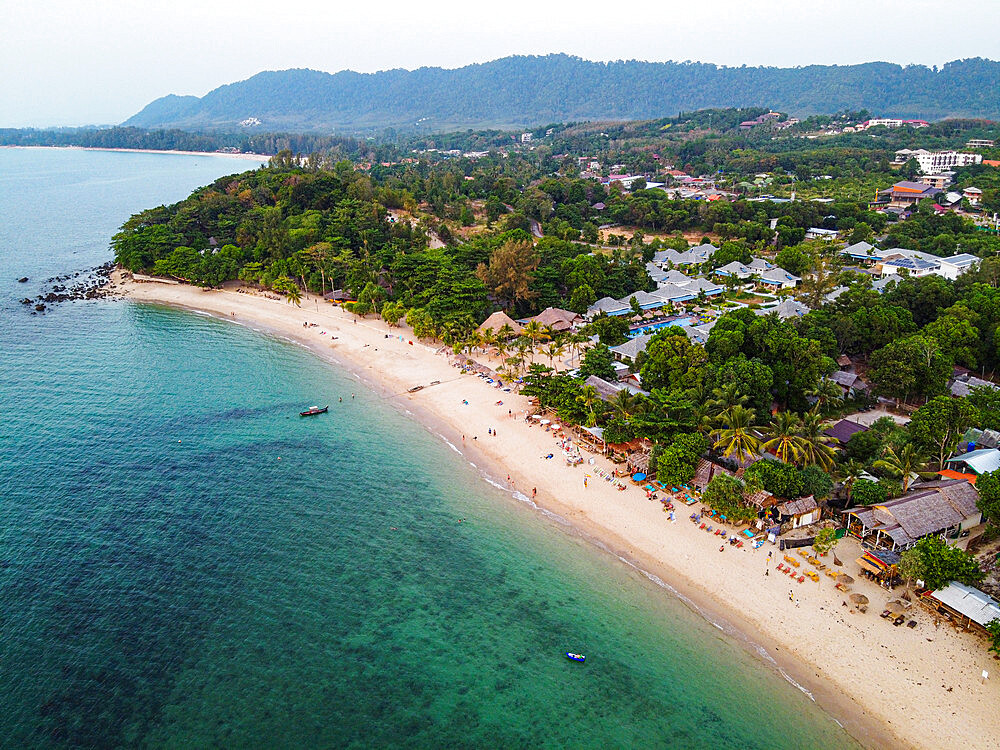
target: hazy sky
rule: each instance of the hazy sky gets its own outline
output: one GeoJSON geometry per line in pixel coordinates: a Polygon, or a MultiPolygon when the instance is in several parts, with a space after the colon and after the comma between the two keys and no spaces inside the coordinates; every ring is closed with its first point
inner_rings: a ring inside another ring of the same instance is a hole
{"type": "Polygon", "coordinates": [[[846,64],[876,60],[933,65],[965,57],[1000,58],[1000,3],[995,0],[909,0],[905,2],[846,0],[632,0],[628,2],[545,1],[455,2],[449,0],[350,2],[323,0],[88,0],[3,0],[4,41],[0,44],[0,125],[8,127],[118,123],[167,93],[202,95],[222,84],[244,79],[259,71],[303,67],[333,72],[346,68],[367,72],[397,67],[460,66],[514,54],[568,53],[591,59],[693,60],[728,65],[765,65],[846,64]]]}

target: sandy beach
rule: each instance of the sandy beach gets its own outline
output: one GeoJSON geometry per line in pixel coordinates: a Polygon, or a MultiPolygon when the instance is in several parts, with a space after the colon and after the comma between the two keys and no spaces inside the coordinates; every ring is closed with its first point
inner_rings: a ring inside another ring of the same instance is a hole
{"type": "Polygon", "coordinates": [[[164,154],[195,156],[210,156],[251,161],[257,163],[267,163],[271,157],[267,155],[248,153],[234,153],[222,152],[167,150],[120,148],[112,148],[69,146],[0,146],[0,148],[45,150],[105,151],[114,152],[164,154]]]}
{"type": "Polygon", "coordinates": [[[436,345],[419,342],[406,327],[391,328],[379,320],[355,317],[309,294],[299,307],[263,295],[230,290],[204,290],[184,285],[124,281],[116,271],[112,291],[131,300],[194,309],[298,341],[325,358],[350,369],[457,448],[495,480],[530,498],[537,488],[536,504],[566,519],[579,532],[670,589],[808,693],[866,747],[989,747],[1000,733],[1000,675],[983,641],[943,623],[937,626],[929,613],[915,605],[911,613],[917,628],[895,627],[878,615],[887,601],[898,597],[859,576],[855,559],[861,554],[857,541],[846,537],[835,549],[844,571],[858,579],[853,589],[872,600],[866,614],[843,605],[847,598],[826,575],[800,583],[775,570],[785,555],[769,543],[757,550],[720,545],[719,538],[700,530],[687,519],[692,510],[679,505],[673,524],[659,505],[631,484],[622,492],[598,475],[598,469],[609,472],[615,467],[598,454],[593,465],[569,466],[561,459],[557,437],[522,419],[529,407],[527,398],[497,390],[478,377],[460,373],[436,345]],[[989,681],[980,679],[983,669],[991,673],[989,681]],[[406,392],[416,385],[426,386],[416,393],[406,392]]]}

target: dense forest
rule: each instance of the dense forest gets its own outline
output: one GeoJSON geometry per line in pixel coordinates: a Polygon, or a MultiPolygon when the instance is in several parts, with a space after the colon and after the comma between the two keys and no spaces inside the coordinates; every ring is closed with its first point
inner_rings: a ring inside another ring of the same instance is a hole
{"type": "Polygon", "coordinates": [[[1000,115],[1000,63],[978,58],[947,63],[940,68],[874,63],[846,66],[808,66],[799,68],[723,67],[705,63],[593,62],[561,54],[545,56],[516,56],[452,70],[429,68],[363,74],[347,71],[331,74],[310,70],[266,71],[240,82],[222,86],[201,97],[170,95],[154,101],[123,124],[148,128],[231,129],[248,117],[257,117],[267,130],[308,131],[376,132],[386,128],[430,132],[469,127],[526,127],[540,123],[594,120],[638,120],[674,115],[682,111],[715,107],[772,106],[801,116],[863,109],[910,118],[993,117],[1000,115]]]}

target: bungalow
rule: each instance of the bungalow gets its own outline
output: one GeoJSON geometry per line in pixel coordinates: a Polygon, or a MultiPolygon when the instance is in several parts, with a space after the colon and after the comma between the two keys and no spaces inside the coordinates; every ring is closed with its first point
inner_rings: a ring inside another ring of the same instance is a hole
{"type": "Polygon", "coordinates": [[[813,495],[809,495],[784,502],[777,506],[782,524],[790,523],[792,528],[797,528],[820,521],[821,512],[813,495]]]}
{"type": "Polygon", "coordinates": [[[652,262],[662,267],[669,262],[675,266],[702,264],[711,258],[718,249],[713,244],[703,244],[681,252],[670,248],[654,253],[652,262]]]}
{"type": "Polygon", "coordinates": [[[883,262],[882,267],[883,276],[898,274],[903,272],[912,277],[920,277],[934,274],[940,276],[941,263],[936,260],[929,260],[918,257],[891,257],[883,262]]]}
{"type": "Polygon", "coordinates": [[[866,547],[887,548],[893,551],[910,548],[921,538],[934,535],[955,539],[963,531],[982,523],[982,516],[976,504],[978,494],[974,486],[967,482],[955,480],[942,480],[924,484],[904,496],[876,506],[849,508],[843,511],[848,532],[862,541],[866,547]]]}
{"type": "Polygon", "coordinates": [[[600,399],[604,401],[610,401],[616,398],[621,391],[627,391],[633,395],[638,394],[648,395],[648,392],[644,391],[637,387],[626,383],[613,383],[605,380],[595,375],[591,375],[584,381],[584,385],[594,387],[597,392],[600,399]]]}
{"type": "Polygon", "coordinates": [[[958,397],[968,396],[971,391],[976,388],[988,388],[994,390],[1000,390],[1000,386],[992,382],[981,379],[969,374],[965,374],[953,380],[950,386],[951,395],[958,397]]]}
{"type": "Polygon", "coordinates": [[[982,190],[974,187],[968,187],[963,190],[962,195],[972,206],[978,205],[982,197],[982,190]]]}
{"type": "Polygon", "coordinates": [[[534,321],[544,326],[551,327],[553,331],[561,332],[568,331],[583,320],[581,316],[574,312],[557,308],[549,307],[535,316],[527,320],[534,321]]]}
{"type": "Polygon", "coordinates": [[[617,316],[626,314],[631,312],[631,308],[629,304],[624,304],[610,297],[604,297],[588,307],[587,312],[587,318],[592,318],[602,313],[612,316],[617,316]]]}
{"type": "Polygon", "coordinates": [[[868,384],[863,381],[857,373],[839,370],[830,375],[826,379],[836,383],[841,389],[844,398],[861,393],[867,393],[869,390],[868,384]]]}
{"type": "Polygon", "coordinates": [[[941,590],[924,592],[921,597],[921,602],[961,626],[984,635],[988,634],[987,626],[995,620],[1000,620],[1000,603],[995,598],[976,588],[953,581],[941,590]]]}
{"type": "Polygon", "coordinates": [[[522,326],[511,318],[503,311],[497,311],[488,317],[476,330],[480,333],[485,333],[490,330],[495,334],[507,326],[511,329],[512,335],[519,335],[523,329],[522,326]]]}
{"type": "Polygon", "coordinates": [[[815,227],[811,227],[805,230],[805,239],[810,240],[815,239],[834,240],[839,237],[839,231],[815,227]]]}
{"type": "Polygon", "coordinates": [[[797,301],[790,297],[786,297],[777,304],[765,307],[761,307],[754,310],[755,315],[761,315],[776,314],[780,320],[786,320],[792,318],[798,318],[803,316],[811,310],[802,303],[797,301]]]}
{"type": "Polygon", "coordinates": [[[949,279],[953,280],[966,271],[979,264],[979,258],[973,255],[966,253],[955,254],[955,255],[939,259],[940,269],[939,274],[949,279]]]}
{"type": "Polygon", "coordinates": [[[850,245],[842,249],[840,253],[856,260],[876,262],[875,261],[880,259],[879,250],[867,242],[862,241],[850,245]]]}
{"type": "Polygon", "coordinates": [[[626,341],[623,344],[609,348],[615,358],[620,361],[634,362],[639,353],[644,351],[653,334],[642,334],[626,341]]]}
{"type": "Polygon", "coordinates": [[[780,268],[774,268],[760,274],[758,284],[775,289],[786,289],[793,288],[797,285],[801,278],[780,268]]]}
{"type": "Polygon", "coordinates": [[[633,299],[635,299],[641,310],[659,309],[668,303],[667,299],[657,293],[650,293],[640,290],[619,299],[618,302],[626,305],[631,309],[633,299]]]}
{"type": "Polygon", "coordinates": [[[832,438],[842,447],[846,446],[851,436],[860,432],[866,432],[868,428],[860,424],[845,419],[838,422],[824,431],[824,434],[832,438]]]}
{"type": "Polygon", "coordinates": [[[1000,468],[1000,451],[996,448],[981,448],[947,459],[945,463],[952,464],[954,468],[978,475],[995,471],[1000,468]]]}

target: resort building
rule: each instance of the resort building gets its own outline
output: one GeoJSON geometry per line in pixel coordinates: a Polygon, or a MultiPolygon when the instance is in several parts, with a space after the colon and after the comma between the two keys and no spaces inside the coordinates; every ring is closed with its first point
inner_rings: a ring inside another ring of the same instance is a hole
{"type": "Polygon", "coordinates": [[[583,317],[574,312],[557,308],[549,307],[537,315],[523,322],[534,321],[543,326],[550,327],[553,331],[560,332],[571,330],[574,326],[583,321],[583,317]]]}
{"type": "Polygon", "coordinates": [[[839,233],[837,230],[833,230],[815,227],[810,227],[805,232],[805,239],[809,240],[814,239],[833,240],[839,238],[839,233]]]}
{"type": "Polygon", "coordinates": [[[982,516],[977,506],[978,493],[971,483],[958,480],[942,480],[924,484],[902,497],[874,506],[848,508],[843,512],[849,533],[861,540],[866,547],[896,551],[907,549],[926,536],[940,536],[950,541],[958,539],[961,534],[982,523],[982,516]]]}
{"type": "Polygon", "coordinates": [[[951,458],[945,461],[957,471],[979,475],[1000,469],[1000,451],[996,448],[979,448],[951,458]]]}
{"type": "Polygon", "coordinates": [[[811,310],[802,303],[790,297],[786,297],[775,305],[763,306],[752,311],[757,315],[762,315],[776,314],[780,320],[784,320],[802,317],[811,310]]]}
{"type": "Polygon", "coordinates": [[[904,149],[896,150],[894,164],[902,164],[911,159],[916,160],[920,167],[921,172],[925,174],[936,174],[952,169],[980,163],[983,159],[981,154],[950,151],[938,151],[934,152],[923,149],[904,149]]]}
{"type": "Polygon", "coordinates": [[[710,259],[719,248],[711,244],[703,244],[684,251],[679,251],[669,248],[655,253],[651,261],[662,268],[669,266],[700,265],[710,259]]]}
{"type": "Polygon", "coordinates": [[[1000,386],[992,382],[981,379],[968,373],[955,378],[950,385],[950,392],[952,396],[960,397],[968,396],[973,389],[980,388],[988,388],[994,390],[1000,390],[1000,386]]]}
{"type": "Polygon", "coordinates": [[[878,191],[876,199],[871,208],[880,209],[890,208],[907,209],[914,207],[916,203],[927,198],[933,198],[942,190],[922,183],[910,181],[902,181],[896,183],[887,189],[878,191]]]}
{"type": "Polygon", "coordinates": [[[510,317],[503,311],[497,311],[488,317],[477,329],[479,333],[484,334],[491,330],[495,334],[499,333],[506,325],[510,328],[512,337],[518,335],[524,330],[521,325],[510,317]]]}

